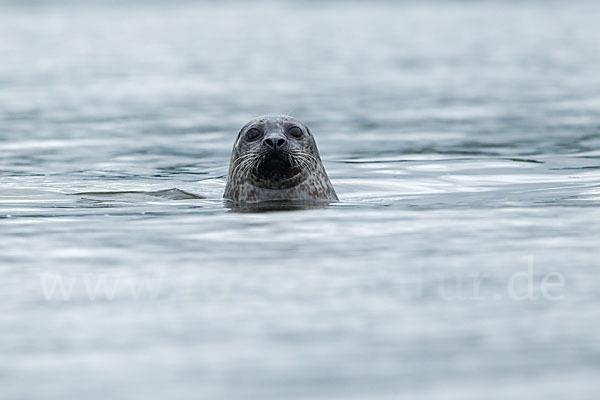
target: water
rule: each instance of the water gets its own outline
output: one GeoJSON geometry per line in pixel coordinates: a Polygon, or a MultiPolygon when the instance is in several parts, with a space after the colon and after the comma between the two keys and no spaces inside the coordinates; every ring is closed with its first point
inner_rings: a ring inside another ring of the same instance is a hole
{"type": "Polygon", "coordinates": [[[0,7],[0,383],[2,399],[41,398],[242,398],[437,399],[528,398],[532,399],[595,398],[600,358],[598,247],[600,208],[600,58],[597,2],[359,2],[196,3],[4,2],[0,7]],[[289,112],[310,126],[341,202],[324,208],[265,212],[235,212],[221,202],[231,147],[240,126],[255,115],[289,112]]]}

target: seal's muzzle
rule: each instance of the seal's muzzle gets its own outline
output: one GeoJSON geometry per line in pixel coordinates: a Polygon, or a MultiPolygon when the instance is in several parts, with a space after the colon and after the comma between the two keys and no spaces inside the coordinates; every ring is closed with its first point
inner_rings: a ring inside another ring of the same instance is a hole
{"type": "Polygon", "coordinates": [[[289,155],[282,151],[273,151],[264,156],[263,160],[258,165],[256,172],[259,179],[271,181],[276,184],[278,181],[282,181],[290,178],[301,172],[297,167],[295,168],[289,155]]]}

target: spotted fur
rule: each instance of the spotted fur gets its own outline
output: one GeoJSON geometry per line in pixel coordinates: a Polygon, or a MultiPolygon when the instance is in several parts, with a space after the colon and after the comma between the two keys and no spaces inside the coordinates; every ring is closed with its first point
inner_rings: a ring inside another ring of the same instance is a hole
{"type": "Polygon", "coordinates": [[[338,201],[337,196],[324,168],[314,139],[308,128],[298,120],[288,116],[279,115],[259,117],[247,123],[240,131],[237,137],[233,148],[226,187],[223,197],[230,200],[242,202],[254,202],[280,200],[321,201],[338,201]],[[292,165],[299,173],[288,180],[270,182],[257,179],[256,171],[264,157],[263,153],[262,140],[249,141],[245,134],[252,128],[257,128],[265,135],[272,134],[285,135],[288,152],[292,165]],[[303,132],[302,138],[295,138],[285,132],[292,126],[298,126],[303,132]]]}

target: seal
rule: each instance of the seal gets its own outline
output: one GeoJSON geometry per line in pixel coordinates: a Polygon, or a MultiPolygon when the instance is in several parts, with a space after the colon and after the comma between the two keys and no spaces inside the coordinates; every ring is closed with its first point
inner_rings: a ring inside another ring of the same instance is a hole
{"type": "Polygon", "coordinates": [[[315,140],[308,127],[293,117],[282,115],[256,117],[241,128],[233,147],[226,186],[223,198],[240,202],[256,202],[285,200],[335,202],[338,198],[321,161],[315,140]]]}

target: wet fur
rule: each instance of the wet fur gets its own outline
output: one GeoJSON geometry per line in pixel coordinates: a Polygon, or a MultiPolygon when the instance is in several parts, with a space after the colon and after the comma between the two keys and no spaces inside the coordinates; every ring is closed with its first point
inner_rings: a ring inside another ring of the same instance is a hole
{"type": "Polygon", "coordinates": [[[254,202],[280,200],[337,201],[337,196],[323,166],[313,136],[305,125],[291,117],[285,116],[266,116],[254,119],[244,126],[239,133],[233,148],[225,192],[223,197],[230,200],[244,202],[254,202]],[[244,135],[249,128],[259,125],[266,130],[283,130],[285,125],[293,124],[302,128],[304,134],[301,140],[288,139],[292,142],[287,150],[280,152],[285,159],[268,161],[269,154],[260,146],[261,140],[250,143],[246,140],[244,135]],[[265,167],[265,162],[271,162],[280,167],[280,170],[271,170],[266,174],[261,172],[261,167],[265,167]]]}

